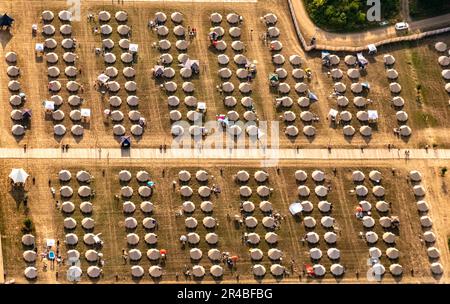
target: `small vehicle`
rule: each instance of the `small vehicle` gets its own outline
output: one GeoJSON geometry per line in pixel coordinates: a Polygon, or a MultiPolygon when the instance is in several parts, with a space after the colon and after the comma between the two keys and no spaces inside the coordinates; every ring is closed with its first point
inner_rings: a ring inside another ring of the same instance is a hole
{"type": "Polygon", "coordinates": [[[405,22],[398,22],[400,23],[396,23],[395,26],[396,31],[401,31],[408,30],[409,28],[409,24],[405,22]]]}

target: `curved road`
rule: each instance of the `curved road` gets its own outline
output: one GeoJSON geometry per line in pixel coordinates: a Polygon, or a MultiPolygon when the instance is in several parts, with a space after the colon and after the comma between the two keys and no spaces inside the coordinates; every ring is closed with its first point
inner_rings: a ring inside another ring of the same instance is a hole
{"type": "MultiPolygon", "coordinates": [[[[343,47],[364,47],[371,43],[375,43],[379,41],[397,37],[397,35],[394,26],[389,26],[377,29],[356,33],[333,33],[325,31],[317,27],[310,18],[302,0],[291,0],[295,15],[301,31],[308,44],[312,37],[316,37],[316,44],[318,48],[325,49],[329,46],[336,48],[343,47]]],[[[410,33],[416,33],[431,29],[442,28],[450,25],[450,14],[446,14],[441,16],[410,22],[410,33]]],[[[402,12],[405,14],[405,0],[402,0],[402,12]]],[[[409,16],[405,18],[408,20],[409,16]]],[[[406,10],[408,10],[407,5],[406,10]]]]}

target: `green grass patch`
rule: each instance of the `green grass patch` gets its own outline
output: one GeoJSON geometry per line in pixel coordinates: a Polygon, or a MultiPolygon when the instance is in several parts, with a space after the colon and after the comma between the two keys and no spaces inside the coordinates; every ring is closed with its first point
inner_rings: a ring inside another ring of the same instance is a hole
{"type": "Polygon", "coordinates": [[[424,112],[415,112],[413,115],[413,119],[416,125],[416,127],[423,128],[427,128],[434,127],[438,125],[437,119],[432,115],[428,113],[424,112]]]}

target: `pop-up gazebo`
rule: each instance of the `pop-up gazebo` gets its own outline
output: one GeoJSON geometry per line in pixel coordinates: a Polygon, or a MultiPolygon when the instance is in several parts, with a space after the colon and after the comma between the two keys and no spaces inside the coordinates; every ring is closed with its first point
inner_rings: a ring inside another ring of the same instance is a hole
{"type": "Polygon", "coordinates": [[[15,185],[18,184],[25,184],[26,181],[29,175],[29,174],[26,173],[24,169],[20,168],[13,168],[11,172],[9,176],[9,177],[15,185]]]}

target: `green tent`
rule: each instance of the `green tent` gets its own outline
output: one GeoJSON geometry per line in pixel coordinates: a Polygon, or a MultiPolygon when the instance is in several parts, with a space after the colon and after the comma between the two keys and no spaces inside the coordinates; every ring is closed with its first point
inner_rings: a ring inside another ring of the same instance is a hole
{"type": "Polygon", "coordinates": [[[279,81],[279,77],[278,75],[274,73],[270,73],[269,76],[269,81],[273,82],[277,82],[279,81]]]}

